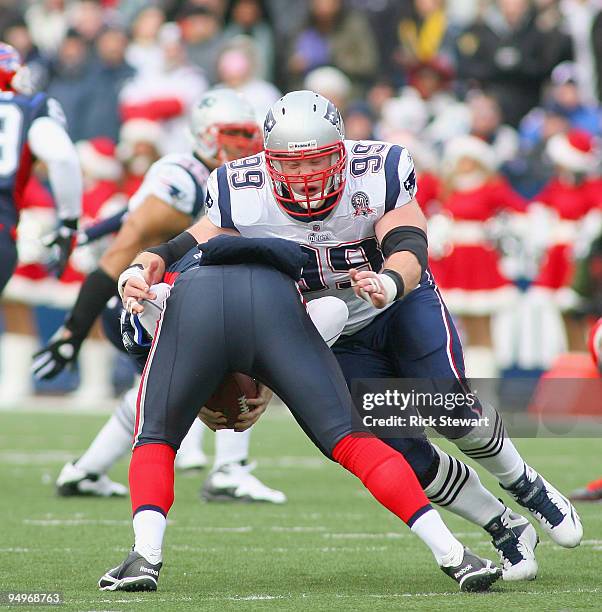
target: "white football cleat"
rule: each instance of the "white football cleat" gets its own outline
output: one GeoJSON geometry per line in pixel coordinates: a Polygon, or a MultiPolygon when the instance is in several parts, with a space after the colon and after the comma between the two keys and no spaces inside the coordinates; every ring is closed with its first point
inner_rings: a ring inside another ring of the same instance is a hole
{"type": "Polygon", "coordinates": [[[285,503],[287,498],[283,492],[269,488],[257,478],[250,473],[256,467],[256,463],[245,465],[237,462],[220,466],[217,470],[210,473],[203,485],[200,497],[206,501],[256,502],[267,502],[277,504],[285,503]]]}
{"type": "Polygon", "coordinates": [[[583,534],[583,527],[579,516],[570,501],[535,471],[527,465],[523,476],[508,488],[504,487],[519,504],[528,509],[555,543],[566,548],[573,548],[580,544],[583,534]]]}
{"type": "Polygon", "coordinates": [[[492,543],[499,553],[502,565],[502,577],[504,581],[532,580],[536,578],[538,570],[538,565],[534,552],[539,540],[535,529],[526,518],[506,508],[504,512],[489,523],[485,527],[492,537],[492,543]]]}
{"type": "Polygon", "coordinates": [[[112,481],[106,474],[93,474],[87,473],[79,468],[74,463],[68,462],[62,469],[57,479],[56,483],[57,495],[66,497],[73,496],[91,496],[106,497],[117,496],[122,497],[127,495],[128,491],[127,487],[119,483],[112,481]]]}

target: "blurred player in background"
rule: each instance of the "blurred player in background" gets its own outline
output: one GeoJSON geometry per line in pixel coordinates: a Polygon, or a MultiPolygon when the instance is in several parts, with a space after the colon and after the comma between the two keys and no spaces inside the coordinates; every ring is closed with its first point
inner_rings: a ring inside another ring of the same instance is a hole
{"type": "Polygon", "coordinates": [[[0,152],[0,249],[3,265],[0,271],[0,293],[16,267],[17,256],[15,243],[16,229],[24,187],[30,176],[33,163],[37,160],[44,162],[48,168],[48,178],[56,201],[60,227],[48,242],[54,256],[52,266],[58,277],[66,266],[81,209],[82,182],[78,158],[75,148],[66,132],[64,115],[58,102],[42,93],[33,94],[27,68],[23,66],[16,50],[5,43],[0,43],[0,137],[2,141],[0,152]]]}
{"type": "MultiPolygon", "coordinates": [[[[49,183],[56,206],[59,222],[58,229],[47,234],[46,245],[50,250],[48,265],[55,276],[61,276],[66,267],[81,210],[82,188],[81,174],[76,150],[66,131],[64,114],[59,103],[43,93],[34,93],[29,71],[14,48],[4,43],[0,43],[0,262],[0,295],[13,274],[17,264],[16,238],[20,212],[25,202],[25,190],[31,176],[34,164],[38,160],[46,165],[49,183]]],[[[27,382],[29,376],[9,366],[14,363],[18,365],[31,350],[30,329],[12,327],[15,317],[9,323],[16,333],[3,333],[1,343],[3,376],[1,394],[3,401],[10,401],[27,394],[30,386],[27,382]]]]}
{"type": "MultiPolygon", "coordinates": [[[[260,151],[261,145],[260,131],[248,102],[231,90],[217,89],[204,94],[192,112],[191,122],[194,150],[189,154],[171,154],[162,158],[150,167],[142,184],[129,201],[129,211],[109,249],[100,258],[99,265],[85,280],[75,305],[64,324],[45,347],[34,356],[33,370],[37,378],[52,379],[66,367],[73,364],[94,322],[114,295],[116,279],[140,250],[153,246],[178,234],[201,214],[207,180],[211,171],[225,161],[260,151]]],[[[123,485],[112,481],[105,475],[110,467],[130,449],[134,425],[136,388],[126,393],[115,413],[86,451],[76,462],[65,465],[57,481],[58,493],[64,495],[125,495],[127,491],[123,485]]],[[[253,464],[247,464],[250,432],[219,432],[214,468],[203,488],[204,499],[230,499],[236,501],[263,501],[282,503],[286,499],[283,493],[267,487],[251,474],[253,464]]],[[[181,467],[202,467],[205,460],[200,451],[202,424],[196,421],[184,447],[181,467]]],[[[266,401],[268,392],[267,388],[259,401],[266,401]]]]}

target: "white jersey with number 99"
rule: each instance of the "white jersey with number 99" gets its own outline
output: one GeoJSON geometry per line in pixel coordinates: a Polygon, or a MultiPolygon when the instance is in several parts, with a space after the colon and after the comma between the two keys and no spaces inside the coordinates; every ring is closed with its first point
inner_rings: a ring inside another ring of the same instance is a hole
{"type": "Polygon", "coordinates": [[[349,310],[349,318],[344,334],[351,334],[365,326],[381,311],[355,296],[350,282],[349,269],[353,268],[379,271],[382,267],[384,259],[375,235],[374,225],[386,212],[412,201],[416,191],[415,170],[410,154],[404,147],[376,141],[345,141],[348,158],[345,186],[339,204],[322,220],[295,218],[281,208],[274,197],[263,153],[231,162],[213,172],[210,177],[205,205],[209,220],[218,227],[234,229],[247,237],[278,237],[298,242],[309,257],[300,285],[307,299],[311,300],[326,295],[333,295],[345,301],[349,310]]]}

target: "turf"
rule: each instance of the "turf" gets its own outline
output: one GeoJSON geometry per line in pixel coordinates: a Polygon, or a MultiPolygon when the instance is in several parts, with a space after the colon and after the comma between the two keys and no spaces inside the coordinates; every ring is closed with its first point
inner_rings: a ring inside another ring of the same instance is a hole
{"type": "MultiPolygon", "coordinates": [[[[560,549],[544,536],[538,550],[540,575],[533,583],[497,583],[492,594],[458,594],[454,584],[436,566],[429,552],[395,519],[370,498],[355,479],[321,457],[284,412],[275,409],[256,427],[251,454],[260,461],[256,474],[272,486],[285,490],[289,499],[285,506],[204,504],[197,498],[202,475],[180,475],[177,480],[176,499],[164,549],[165,565],[157,594],[103,593],[96,589],[97,578],[107,569],[121,562],[132,540],[128,499],[61,499],[54,496],[53,482],[63,463],[83,450],[107,417],[99,414],[54,414],[32,410],[24,412],[0,412],[0,591],[61,591],[65,600],[60,610],[237,610],[423,610],[602,610],[600,575],[602,564],[602,505],[582,505],[578,507],[585,524],[585,540],[580,548],[570,551],[560,549]]],[[[566,491],[600,474],[600,439],[518,440],[517,444],[530,463],[566,491]]],[[[443,517],[464,542],[483,555],[495,555],[484,533],[447,513],[443,517]]],[[[122,460],[111,473],[115,480],[126,481],[127,462],[122,460]]],[[[483,478],[496,494],[501,490],[488,478],[483,478]]]]}

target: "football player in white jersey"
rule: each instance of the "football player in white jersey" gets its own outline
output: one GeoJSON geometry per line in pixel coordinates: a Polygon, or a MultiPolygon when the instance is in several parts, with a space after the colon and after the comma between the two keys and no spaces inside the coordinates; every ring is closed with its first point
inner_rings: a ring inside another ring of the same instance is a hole
{"type": "MultiPolygon", "coordinates": [[[[189,154],[171,154],[163,157],[152,165],[139,189],[129,200],[127,216],[115,238],[100,260],[98,268],[87,277],[81,289],[76,303],[64,324],[46,347],[36,354],[33,369],[37,378],[52,378],[75,360],[80,347],[95,320],[115,294],[115,280],[140,249],[150,247],[178,234],[201,215],[207,180],[211,171],[222,163],[261,150],[261,134],[249,102],[233,91],[226,88],[207,92],[192,111],[191,126],[195,149],[189,154]]],[[[111,481],[106,474],[110,467],[131,448],[134,425],[137,388],[126,393],[116,411],[83,455],[76,461],[65,465],[57,480],[57,492],[62,495],[127,495],[127,489],[121,484],[111,481]]],[[[243,433],[224,430],[217,434],[215,463],[201,491],[205,500],[260,501],[282,503],[287,499],[282,492],[267,487],[251,473],[254,464],[247,464],[249,448],[250,430],[243,433]]],[[[186,439],[177,465],[181,468],[203,467],[206,462],[201,450],[201,437],[205,427],[197,420],[186,439]]],[[[268,401],[271,393],[264,387],[260,398],[249,403],[268,401]]],[[[113,320],[118,329],[118,317],[113,320]]]]}
{"type": "MultiPolygon", "coordinates": [[[[134,261],[145,269],[132,269],[122,282],[125,298],[148,298],[150,285],[160,280],[165,266],[196,244],[224,232],[252,237],[276,236],[300,242],[310,258],[304,269],[302,282],[307,300],[331,294],[346,301],[350,314],[348,325],[333,349],[349,385],[354,378],[447,378],[463,393],[469,391],[465,381],[462,351],[457,332],[427,266],[426,221],[414,197],[416,188],[414,166],[409,152],[401,146],[372,141],[361,142],[345,141],[342,118],[334,105],[312,91],[291,92],[274,104],[264,123],[264,153],[231,162],[213,172],[208,183],[205,217],[175,240],[151,253],[143,253],[134,261]]],[[[506,580],[533,579],[538,571],[534,551],[538,539],[534,527],[523,517],[513,512],[482,487],[475,471],[421,437],[387,439],[413,466],[429,498],[488,530],[501,556],[506,580]]],[[[440,431],[497,478],[502,486],[518,503],[528,509],[555,542],[566,547],[578,546],[582,536],[581,520],[568,500],[525,463],[505,432],[501,418],[491,406],[479,404],[467,413],[482,425],[440,431]]],[[[454,416],[464,416],[462,407],[454,406],[454,416]]]]}

